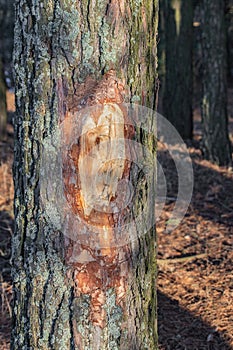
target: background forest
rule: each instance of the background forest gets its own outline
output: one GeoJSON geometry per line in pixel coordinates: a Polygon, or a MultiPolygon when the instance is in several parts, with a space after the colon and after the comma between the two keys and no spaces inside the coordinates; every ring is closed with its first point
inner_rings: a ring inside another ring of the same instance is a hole
{"type": "MultiPolygon", "coordinates": [[[[177,176],[174,163],[163,144],[159,142],[158,159],[164,170],[168,186],[167,198],[164,210],[157,224],[158,250],[158,324],[160,350],[188,349],[187,350],[233,349],[233,194],[232,148],[233,137],[233,0],[161,0],[158,41],[158,67],[160,86],[158,105],[158,112],[165,116],[176,128],[188,146],[194,169],[194,190],[192,200],[187,213],[178,228],[168,234],[164,232],[176,200],[177,190],[177,176]]],[[[11,307],[12,293],[10,269],[11,241],[13,230],[13,191],[12,168],[14,135],[13,126],[14,110],[14,88],[12,52],[13,48],[14,0],[0,0],[0,270],[1,313],[0,318],[0,350],[9,349],[11,322],[11,307]]],[[[178,145],[173,146],[181,153],[178,145]]]]}

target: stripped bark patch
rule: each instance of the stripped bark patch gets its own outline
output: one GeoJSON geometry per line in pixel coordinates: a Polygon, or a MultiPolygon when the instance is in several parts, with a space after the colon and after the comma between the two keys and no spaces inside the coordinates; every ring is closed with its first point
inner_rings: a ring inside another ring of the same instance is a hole
{"type": "MultiPolygon", "coordinates": [[[[80,218],[81,225],[76,227],[77,242],[72,239],[67,240],[66,251],[66,259],[70,269],[68,277],[72,276],[74,283],[74,296],[81,298],[87,296],[88,312],[87,317],[93,326],[104,329],[109,317],[106,305],[110,291],[115,299],[115,307],[119,307],[119,328],[121,326],[126,295],[130,251],[127,245],[120,249],[116,247],[116,229],[127,203],[127,195],[122,191],[121,180],[129,178],[130,163],[127,159],[128,148],[125,140],[132,132],[132,128],[126,125],[127,117],[122,102],[123,84],[117,80],[113,71],[103,76],[103,80],[94,86],[93,81],[89,80],[77,88],[76,97],[70,102],[71,106],[64,120],[64,141],[69,145],[63,153],[63,168],[64,192],[70,208],[74,215],[80,218]],[[95,242],[94,247],[88,244],[79,244],[79,234],[89,236],[95,242]],[[80,128],[80,138],[72,140],[73,130],[76,126],[80,128]],[[77,104],[75,108],[74,99],[77,104]],[[86,232],[90,227],[90,232],[86,232]]],[[[80,322],[74,322],[76,344],[82,344],[82,335],[80,331],[80,322]]]]}

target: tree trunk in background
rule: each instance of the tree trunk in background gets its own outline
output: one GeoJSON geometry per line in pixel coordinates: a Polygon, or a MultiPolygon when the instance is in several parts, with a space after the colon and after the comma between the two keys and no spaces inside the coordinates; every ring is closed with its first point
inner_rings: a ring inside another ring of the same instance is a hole
{"type": "Polygon", "coordinates": [[[0,34],[1,32],[0,39],[0,44],[1,50],[0,55],[2,59],[4,65],[4,69],[6,73],[7,83],[7,87],[14,87],[13,81],[12,66],[12,58],[14,30],[14,6],[15,0],[0,0],[0,34]]]}
{"type": "Polygon", "coordinates": [[[13,38],[14,11],[14,0],[10,0],[6,1],[4,0],[0,0],[0,45],[1,49],[0,56],[0,141],[2,137],[3,138],[6,132],[7,118],[6,90],[6,81],[4,71],[8,71],[6,77],[8,78],[7,85],[9,88],[9,82],[13,80],[12,77],[12,60],[13,38]]]}
{"type": "Polygon", "coordinates": [[[227,58],[228,64],[228,75],[231,80],[233,79],[233,0],[227,0],[227,6],[226,4],[227,10],[226,8],[227,15],[226,13],[227,25],[227,54],[228,60],[227,58]]]}
{"type": "Polygon", "coordinates": [[[165,32],[165,12],[164,14],[165,7],[164,2],[160,0],[159,5],[159,13],[158,34],[158,53],[157,51],[158,59],[158,73],[160,84],[159,93],[158,104],[157,108],[159,113],[163,114],[163,100],[165,85],[166,63],[166,53],[165,32]]]}
{"type": "MultiPolygon", "coordinates": [[[[132,134],[132,139],[143,145],[155,156],[155,144],[151,136],[153,120],[147,119],[149,133],[144,133],[139,127],[132,131],[127,129],[127,115],[120,102],[136,102],[154,109],[156,102],[156,40],[158,9],[157,1],[93,1],[48,1],[16,0],[15,50],[16,100],[14,180],[15,188],[15,232],[13,240],[13,267],[14,291],[13,324],[11,349],[28,350],[103,349],[157,349],[156,310],[156,274],[155,231],[152,227],[143,235],[137,235],[137,225],[134,239],[122,246],[106,247],[100,241],[111,241],[117,222],[114,215],[100,214],[84,205],[86,196],[93,195],[87,185],[89,173],[82,165],[87,144],[93,135],[82,136],[62,157],[64,182],[67,198],[73,203],[70,209],[83,214],[83,221],[94,221],[98,227],[96,247],[89,247],[79,240],[82,232],[73,232],[76,242],[63,234],[59,224],[58,204],[62,193],[51,199],[47,212],[41,202],[42,192],[40,179],[43,149],[46,138],[54,137],[61,122],[73,126],[72,121],[81,122],[84,128],[91,117],[83,117],[83,106],[93,108],[93,104],[98,103],[93,118],[97,118],[103,111],[110,110],[109,115],[124,119],[114,128],[108,127],[118,135],[132,134]],[[81,191],[70,179],[70,165],[73,160],[79,171],[81,191]]],[[[109,169],[118,173],[118,180],[122,176],[131,180],[134,187],[133,203],[118,219],[123,221],[135,216],[147,206],[148,189],[141,171],[133,164],[125,162],[123,169],[109,169]]],[[[63,141],[69,143],[69,134],[74,131],[72,127],[67,127],[63,141]]],[[[101,136],[96,130],[95,143],[101,145],[101,136]]],[[[148,215],[154,217],[154,204],[148,210],[148,215]]],[[[154,174],[148,174],[148,181],[154,184],[154,174]]],[[[51,171],[56,187],[56,175],[53,171],[51,160],[51,171]]]]}
{"type": "Polygon", "coordinates": [[[227,106],[227,81],[226,76],[227,72],[226,41],[226,32],[224,12],[224,0],[203,0],[202,42],[203,69],[202,92],[202,107],[203,133],[203,143],[205,155],[211,161],[220,165],[231,165],[231,149],[229,140],[228,129],[227,106]]]}
{"type": "Polygon", "coordinates": [[[188,139],[192,138],[193,123],[192,118],[192,46],[193,24],[193,0],[169,0],[163,1],[161,0],[160,4],[163,17],[165,40],[165,83],[163,97],[163,115],[172,123],[183,138],[188,139]]]}
{"type": "Polygon", "coordinates": [[[0,56],[0,139],[1,141],[6,132],[7,118],[7,114],[6,95],[6,87],[4,77],[2,62],[0,56]]]}

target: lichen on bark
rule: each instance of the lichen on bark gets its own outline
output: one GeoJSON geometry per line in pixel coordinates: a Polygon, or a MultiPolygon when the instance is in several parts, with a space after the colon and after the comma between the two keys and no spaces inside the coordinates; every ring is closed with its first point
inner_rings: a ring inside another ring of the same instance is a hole
{"type": "MultiPolygon", "coordinates": [[[[16,0],[15,46],[14,53],[16,84],[15,154],[14,167],[15,199],[15,228],[12,259],[13,265],[14,292],[13,323],[11,349],[57,349],[157,349],[155,291],[155,239],[153,228],[144,237],[138,237],[134,244],[125,246],[123,250],[127,261],[124,266],[118,259],[122,250],[102,250],[102,256],[95,251],[93,265],[76,265],[68,260],[69,249],[74,247],[60,229],[56,229],[47,218],[41,200],[41,185],[40,181],[43,150],[45,141],[55,135],[59,125],[67,116],[83,108],[82,102],[89,101],[89,86],[95,94],[99,93],[109,71],[113,70],[124,88],[124,102],[135,100],[153,108],[155,104],[156,82],[156,38],[158,2],[145,0],[135,2],[98,0],[98,1],[53,0],[36,2],[31,0],[16,0]],[[91,268],[98,265],[100,279],[91,268]],[[103,286],[97,288],[93,282],[102,282],[103,286]],[[85,289],[81,277],[88,277],[85,283],[85,289]],[[94,323],[99,316],[99,324],[94,323]],[[116,271],[115,277],[111,271],[116,271]]],[[[143,199],[147,195],[141,181],[141,189],[137,189],[139,196],[135,201],[135,210],[144,206],[143,199]]],[[[149,137],[139,132],[135,138],[150,148],[149,137]]],[[[131,170],[131,175],[134,179],[135,187],[139,177],[136,170],[131,170]]],[[[102,104],[106,103],[104,94],[97,95],[102,104]]],[[[116,83],[117,88],[121,88],[121,84],[116,83]]],[[[94,254],[89,248],[88,254],[94,254]]]]}

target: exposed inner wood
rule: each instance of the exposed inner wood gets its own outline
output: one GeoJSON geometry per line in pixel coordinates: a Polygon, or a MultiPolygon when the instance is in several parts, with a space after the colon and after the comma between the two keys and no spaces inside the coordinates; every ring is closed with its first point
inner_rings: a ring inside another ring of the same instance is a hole
{"type": "Polygon", "coordinates": [[[84,122],[83,126],[82,135],[80,139],[80,152],[78,160],[78,166],[80,185],[80,199],[85,217],[90,217],[93,210],[103,212],[113,212],[115,208],[115,204],[111,207],[111,202],[116,197],[118,182],[122,178],[124,170],[125,155],[124,136],[124,117],[120,108],[115,104],[106,104],[97,109],[98,113],[88,116],[84,122]]]}
{"type": "MultiPolygon", "coordinates": [[[[127,197],[124,190],[124,185],[121,180],[128,179],[130,168],[128,144],[125,140],[131,137],[133,133],[132,127],[126,125],[127,121],[127,114],[124,107],[119,103],[122,99],[123,85],[116,78],[112,70],[103,77],[102,86],[100,82],[96,83],[96,87],[84,97],[75,101],[82,104],[82,109],[78,103],[75,110],[72,103],[69,111],[63,123],[64,143],[69,145],[68,153],[63,155],[63,174],[65,189],[65,195],[74,213],[91,225],[101,228],[102,232],[100,240],[107,240],[105,245],[103,241],[100,246],[111,246],[110,236],[107,232],[117,224],[118,215],[127,204],[127,197]],[[76,119],[78,119],[80,131],[78,135],[77,139],[72,140],[72,129],[77,128],[76,119]],[[85,100],[85,109],[83,104],[85,100]]],[[[77,93],[80,97],[86,91],[82,85],[77,93]]]]}
{"type": "MultiPolygon", "coordinates": [[[[67,261],[70,262],[70,255],[78,257],[72,264],[71,270],[75,286],[74,291],[76,296],[91,295],[90,316],[93,325],[104,328],[107,322],[106,312],[104,308],[106,300],[106,293],[111,287],[115,292],[117,305],[124,309],[130,253],[127,244],[123,247],[116,247],[115,230],[127,204],[126,197],[121,185],[121,181],[129,177],[130,163],[127,159],[128,155],[128,148],[126,139],[132,134],[132,127],[127,127],[127,116],[124,108],[121,104],[122,98],[123,84],[118,83],[112,71],[104,76],[103,81],[87,92],[85,86],[92,86],[93,82],[88,82],[80,87],[81,91],[77,91],[78,103],[75,109],[72,101],[70,110],[66,115],[64,131],[64,140],[71,146],[63,160],[63,173],[65,194],[73,212],[85,222],[94,236],[96,243],[96,249],[70,240],[66,248],[67,261]],[[72,122],[75,114],[80,119],[80,139],[70,142],[73,127],[72,122]],[[82,95],[85,91],[86,96],[82,95]]],[[[81,233],[82,228],[77,226],[77,239],[81,233]]],[[[76,344],[80,342],[78,333],[76,335],[76,344]]]]}

